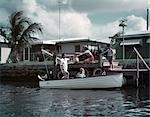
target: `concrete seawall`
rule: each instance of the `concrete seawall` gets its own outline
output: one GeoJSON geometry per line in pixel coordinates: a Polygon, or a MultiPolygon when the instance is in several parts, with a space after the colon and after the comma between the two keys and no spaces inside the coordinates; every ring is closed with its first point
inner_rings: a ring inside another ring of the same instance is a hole
{"type": "MultiPolygon", "coordinates": [[[[37,76],[38,74],[42,74],[41,75],[46,73],[46,67],[44,63],[39,62],[40,63],[21,63],[5,64],[1,64],[0,67],[0,81],[29,81],[27,82],[32,81],[38,81],[37,76]]],[[[48,64],[47,67],[50,70],[52,70],[53,65],[52,64],[48,64]]]]}

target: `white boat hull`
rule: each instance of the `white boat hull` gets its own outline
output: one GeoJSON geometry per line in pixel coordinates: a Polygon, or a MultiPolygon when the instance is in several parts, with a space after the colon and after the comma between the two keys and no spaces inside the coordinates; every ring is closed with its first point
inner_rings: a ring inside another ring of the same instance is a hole
{"type": "Polygon", "coordinates": [[[123,74],[121,73],[118,74],[105,76],[92,77],[82,78],[62,80],[57,80],[41,81],[39,82],[39,86],[42,88],[46,88],[63,89],[92,89],[109,88],[113,88],[122,87],[123,83],[123,74]]]}

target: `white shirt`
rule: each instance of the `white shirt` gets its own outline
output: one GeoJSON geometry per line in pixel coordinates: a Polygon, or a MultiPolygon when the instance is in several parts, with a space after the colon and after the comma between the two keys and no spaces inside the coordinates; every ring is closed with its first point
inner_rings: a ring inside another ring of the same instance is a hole
{"type": "Polygon", "coordinates": [[[68,71],[68,65],[67,58],[61,58],[60,63],[60,67],[61,71],[69,72],[68,71]]]}

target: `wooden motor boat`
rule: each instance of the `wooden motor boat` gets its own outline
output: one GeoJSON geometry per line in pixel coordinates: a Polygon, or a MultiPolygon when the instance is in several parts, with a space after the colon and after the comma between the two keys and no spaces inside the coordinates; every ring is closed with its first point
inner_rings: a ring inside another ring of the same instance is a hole
{"type": "Polygon", "coordinates": [[[90,77],[82,78],[67,79],[57,80],[53,80],[43,81],[45,80],[39,81],[39,85],[41,88],[45,88],[60,89],[98,89],[113,88],[122,87],[123,83],[123,74],[121,73],[117,73],[117,74],[101,76],[90,77]]]}

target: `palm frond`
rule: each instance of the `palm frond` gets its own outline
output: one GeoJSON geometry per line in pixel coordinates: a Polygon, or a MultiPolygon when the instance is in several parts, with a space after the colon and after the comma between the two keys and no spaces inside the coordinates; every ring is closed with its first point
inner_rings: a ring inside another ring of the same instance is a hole
{"type": "Polygon", "coordinates": [[[28,37],[32,40],[30,41],[35,41],[40,39],[36,37],[30,37],[32,36],[28,37]]]}
{"type": "Polygon", "coordinates": [[[12,27],[15,26],[19,19],[20,20],[23,16],[23,11],[18,11],[20,12],[14,12],[10,17],[10,24],[12,27]]]}
{"type": "Polygon", "coordinates": [[[43,33],[42,32],[41,24],[36,23],[32,23],[30,19],[24,16],[24,15],[23,11],[18,11],[20,12],[15,12],[8,18],[10,18],[9,25],[9,31],[5,31],[8,33],[6,33],[2,30],[0,30],[0,35],[3,35],[5,37],[7,36],[9,38],[8,42],[9,42],[11,49],[12,47],[11,51],[12,55],[15,55],[9,58],[15,61],[13,62],[16,62],[16,57],[17,51],[18,53],[20,49],[24,47],[28,44],[30,44],[31,40],[36,40],[39,38],[33,37],[32,33],[33,34],[39,32],[43,33]],[[6,34],[8,35],[5,35],[6,34]]]}
{"type": "Polygon", "coordinates": [[[28,27],[26,31],[30,34],[33,33],[37,32],[41,32],[42,34],[42,27],[40,23],[34,23],[32,24],[28,27]]]}
{"type": "Polygon", "coordinates": [[[34,37],[34,39],[31,35],[37,32],[41,32],[42,34],[42,30],[41,26],[42,28],[41,24],[37,23],[34,23],[30,25],[23,33],[21,39],[22,39],[27,42],[33,40],[37,39],[34,37]]]}
{"type": "Polygon", "coordinates": [[[20,33],[20,30],[17,30],[21,27],[19,26],[23,27],[25,24],[25,22],[28,26],[29,25],[31,24],[31,20],[29,18],[25,17],[23,11],[18,11],[20,12],[16,12],[11,15],[10,19],[10,23],[12,32],[17,33],[19,33],[15,31],[19,31],[20,33]]]}

